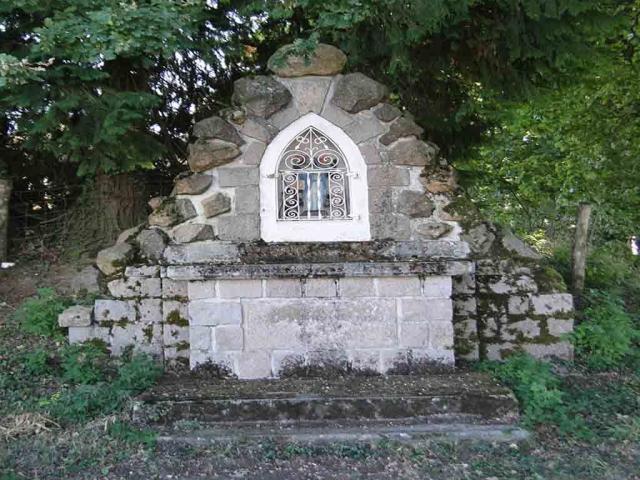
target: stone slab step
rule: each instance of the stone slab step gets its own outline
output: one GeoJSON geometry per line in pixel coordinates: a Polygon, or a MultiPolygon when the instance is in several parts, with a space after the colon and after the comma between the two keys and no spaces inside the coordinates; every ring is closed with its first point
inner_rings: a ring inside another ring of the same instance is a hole
{"type": "Polygon", "coordinates": [[[274,441],[284,443],[309,444],[346,443],[376,443],[383,440],[389,440],[404,443],[416,443],[423,440],[439,439],[454,440],[475,440],[497,442],[520,442],[528,439],[530,435],[526,430],[510,424],[469,424],[465,422],[459,423],[452,419],[453,423],[426,423],[381,421],[313,423],[305,422],[301,424],[279,424],[273,423],[246,425],[231,424],[219,425],[215,428],[209,428],[190,431],[161,431],[157,439],[161,442],[187,444],[193,446],[208,446],[219,442],[274,441]]]}
{"type": "Polygon", "coordinates": [[[452,415],[466,424],[513,423],[518,417],[517,401],[511,392],[485,374],[465,372],[433,375],[361,376],[348,376],[329,379],[323,378],[289,378],[274,380],[259,380],[205,379],[197,377],[167,377],[154,388],[139,397],[135,409],[136,417],[160,425],[169,425],[179,421],[194,421],[213,424],[224,422],[271,422],[288,423],[318,421],[345,421],[414,419],[424,423],[437,423],[441,417],[450,424],[452,415]]]}

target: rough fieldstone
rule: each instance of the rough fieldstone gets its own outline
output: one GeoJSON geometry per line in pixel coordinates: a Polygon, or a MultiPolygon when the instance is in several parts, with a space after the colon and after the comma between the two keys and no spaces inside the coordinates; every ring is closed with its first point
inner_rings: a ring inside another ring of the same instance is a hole
{"type": "Polygon", "coordinates": [[[267,65],[269,69],[279,76],[284,77],[296,77],[308,75],[323,75],[330,76],[340,73],[344,67],[347,59],[345,54],[339,49],[331,45],[319,43],[311,54],[308,57],[292,54],[293,45],[286,45],[278,49],[269,59],[267,65]]]}
{"type": "Polygon", "coordinates": [[[385,86],[361,73],[354,73],[345,75],[338,80],[331,102],[346,111],[352,113],[356,113],[363,110],[371,108],[381,102],[386,96],[388,92],[385,86]]]}
{"type": "Polygon", "coordinates": [[[79,271],[75,273],[74,277],[70,280],[69,287],[70,292],[75,295],[84,295],[92,293],[96,293],[100,291],[99,282],[99,278],[100,274],[98,269],[91,265],[83,268],[79,271]]]}
{"type": "Polygon", "coordinates": [[[100,251],[97,256],[96,261],[97,266],[103,274],[110,276],[119,273],[123,271],[127,263],[132,257],[134,249],[129,243],[121,243],[100,251]]]}
{"type": "Polygon", "coordinates": [[[304,115],[310,112],[319,114],[323,108],[324,102],[330,86],[331,78],[315,77],[305,77],[307,78],[280,79],[280,82],[284,84],[287,89],[292,93],[294,103],[300,115],[304,115]]]}
{"type": "Polygon", "coordinates": [[[234,144],[238,146],[242,145],[244,142],[234,126],[225,120],[217,116],[213,116],[196,123],[194,126],[193,132],[194,136],[200,139],[217,139],[234,144]]]}
{"type": "Polygon", "coordinates": [[[398,118],[390,124],[389,131],[380,138],[380,142],[384,145],[389,145],[395,141],[403,137],[413,136],[420,137],[424,131],[424,129],[418,125],[411,119],[406,116],[403,116],[398,118]]]}
{"type": "Polygon", "coordinates": [[[187,199],[177,199],[175,202],[177,212],[179,216],[181,221],[185,221],[197,216],[197,212],[191,200],[187,199]]]}
{"type": "Polygon", "coordinates": [[[82,327],[91,325],[91,316],[93,309],[90,307],[76,305],[68,308],[58,315],[58,325],[61,327],[82,327]]]}
{"type": "Polygon", "coordinates": [[[191,170],[195,172],[201,172],[229,163],[242,153],[236,144],[218,139],[203,139],[189,145],[189,152],[188,163],[191,170]]]}
{"type": "Polygon", "coordinates": [[[202,203],[204,214],[207,218],[209,218],[231,211],[231,201],[228,195],[222,192],[218,192],[203,200],[202,203]]]}
{"type": "Polygon", "coordinates": [[[433,203],[424,193],[415,191],[406,190],[401,192],[400,193],[396,201],[396,210],[400,213],[407,215],[413,218],[426,218],[431,216],[435,208],[433,203]]]}
{"type": "Polygon", "coordinates": [[[360,151],[364,159],[366,164],[370,165],[374,165],[382,163],[382,160],[378,148],[372,143],[365,143],[359,145],[360,151]]]}
{"type": "Polygon", "coordinates": [[[157,196],[152,198],[147,202],[147,204],[151,210],[154,210],[158,208],[166,198],[167,197],[161,196],[157,196]]]}
{"type": "Polygon", "coordinates": [[[502,241],[502,245],[509,251],[519,256],[525,258],[536,259],[540,259],[543,257],[511,232],[507,230],[504,234],[502,241]]]}
{"type": "Polygon", "coordinates": [[[400,109],[388,103],[384,103],[378,107],[373,111],[374,115],[380,120],[384,122],[390,122],[398,117],[402,115],[402,113],[400,109]]]}
{"type": "Polygon", "coordinates": [[[446,235],[451,231],[453,227],[448,224],[440,222],[425,222],[417,224],[413,227],[414,233],[421,239],[434,240],[442,237],[446,235]]]}
{"type": "Polygon", "coordinates": [[[392,213],[393,207],[392,194],[391,187],[387,186],[383,186],[370,191],[369,194],[369,209],[370,213],[392,213]]]}
{"type": "Polygon", "coordinates": [[[357,144],[362,143],[368,140],[374,139],[386,131],[385,125],[383,124],[372,115],[367,112],[355,117],[354,121],[345,127],[344,128],[345,133],[357,144]]]}
{"type": "Polygon", "coordinates": [[[291,99],[291,93],[279,82],[272,77],[264,76],[257,76],[253,78],[245,77],[238,80],[234,83],[234,92],[232,97],[232,101],[237,104],[244,106],[248,114],[257,116],[267,118],[287,105],[291,99]]]}
{"type": "Polygon", "coordinates": [[[388,151],[388,159],[391,164],[402,165],[423,166],[430,165],[436,153],[435,149],[429,144],[420,140],[409,138],[411,139],[401,140],[395,143],[388,151]]]}
{"type": "Polygon", "coordinates": [[[259,165],[261,159],[265,151],[266,147],[264,143],[258,141],[254,141],[249,143],[247,147],[242,151],[241,162],[246,165],[259,165]]]}
{"type": "Polygon", "coordinates": [[[277,128],[266,121],[265,119],[257,117],[248,117],[242,125],[240,132],[247,137],[255,139],[268,144],[279,132],[277,128]]]}
{"type": "Polygon", "coordinates": [[[495,237],[494,233],[490,230],[486,224],[482,223],[474,227],[462,235],[461,239],[467,242],[474,253],[479,254],[484,254],[488,252],[493,244],[495,237]]]}
{"type": "Polygon", "coordinates": [[[155,210],[149,215],[148,220],[149,225],[166,228],[170,227],[184,220],[179,213],[176,203],[176,199],[172,197],[167,199],[155,210]]]}
{"type": "Polygon", "coordinates": [[[210,175],[198,174],[195,174],[178,179],[175,184],[175,193],[178,195],[198,195],[204,193],[210,186],[212,182],[212,178],[210,175]]]}
{"type": "Polygon", "coordinates": [[[155,228],[151,229],[145,230],[139,233],[136,239],[140,248],[141,255],[149,260],[156,261],[160,260],[169,240],[164,232],[155,228]]]}
{"type": "Polygon", "coordinates": [[[410,236],[410,220],[404,215],[389,214],[387,215],[376,215],[371,218],[371,224],[372,238],[380,240],[388,239],[401,240],[409,240],[410,236]]]}
{"type": "Polygon", "coordinates": [[[213,229],[211,225],[203,224],[184,224],[175,228],[173,232],[173,238],[176,243],[187,243],[206,240],[213,240],[215,237],[213,229]]]}
{"type": "Polygon", "coordinates": [[[118,244],[122,243],[126,243],[134,239],[137,234],[144,228],[144,222],[138,225],[123,231],[118,237],[116,243],[118,244]]]}

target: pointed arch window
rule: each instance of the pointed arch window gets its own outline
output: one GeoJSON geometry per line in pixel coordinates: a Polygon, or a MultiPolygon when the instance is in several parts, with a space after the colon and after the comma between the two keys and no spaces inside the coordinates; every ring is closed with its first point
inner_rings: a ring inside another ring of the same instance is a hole
{"type": "Polygon", "coordinates": [[[283,221],[314,220],[351,220],[349,200],[349,169],[344,153],[327,135],[312,125],[298,134],[289,143],[280,155],[277,172],[278,184],[278,220],[283,221]]]}

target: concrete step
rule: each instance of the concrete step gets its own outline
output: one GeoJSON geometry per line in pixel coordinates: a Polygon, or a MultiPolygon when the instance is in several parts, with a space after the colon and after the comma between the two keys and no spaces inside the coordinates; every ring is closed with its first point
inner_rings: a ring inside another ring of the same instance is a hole
{"type": "Polygon", "coordinates": [[[427,439],[466,440],[477,440],[495,442],[520,442],[529,438],[529,433],[522,428],[509,424],[492,423],[488,424],[471,424],[452,417],[449,422],[435,423],[420,423],[419,419],[407,421],[311,422],[300,422],[290,423],[273,422],[244,424],[236,423],[218,424],[214,427],[206,428],[161,428],[157,438],[159,442],[186,444],[193,446],[208,446],[219,442],[274,441],[281,443],[312,444],[347,443],[375,443],[385,440],[413,444],[427,439]]]}
{"type": "Polygon", "coordinates": [[[428,425],[511,425],[518,419],[518,404],[512,393],[485,374],[464,372],[430,375],[366,376],[349,376],[334,378],[287,378],[275,380],[244,381],[229,379],[207,379],[197,376],[166,377],[156,387],[140,396],[135,408],[135,415],[138,419],[161,426],[170,426],[178,422],[190,421],[226,429],[245,428],[247,432],[255,432],[263,422],[267,429],[300,428],[304,425],[310,428],[333,428],[341,422],[361,422],[353,427],[361,431],[365,421],[381,422],[377,427],[384,426],[397,427],[384,422],[401,421],[400,425],[424,428],[428,425]]]}

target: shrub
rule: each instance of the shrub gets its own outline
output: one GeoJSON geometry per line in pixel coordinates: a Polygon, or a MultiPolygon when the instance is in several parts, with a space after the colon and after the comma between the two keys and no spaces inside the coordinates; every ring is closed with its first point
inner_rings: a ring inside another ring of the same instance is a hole
{"type": "Polygon", "coordinates": [[[490,372],[502,382],[511,387],[521,404],[524,423],[529,426],[546,423],[553,423],[566,430],[573,428],[566,415],[566,410],[564,402],[564,394],[560,388],[560,381],[552,372],[549,364],[537,360],[527,354],[518,354],[510,357],[502,363],[492,362],[486,362],[480,365],[481,369],[490,372]]]}
{"type": "Polygon", "coordinates": [[[49,288],[42,288],[37,290],[37,295],[24,301],[16,311],[14,317],[19,323],[22,330],[28,333],[38,335],[49,337],[61,336],[62,331],[58,326],[57,321],[58,315],[70,304],[67,300],[57,295],[53,289],[49,288]]]}
{"type": "Polygon", "coordinates": [[[590,367],[596,369],[602,369],[618,367],[626,356],[632,353],[634,345],[640,338],[640,332],[626,311],[620,298],[608,293],[599,291],[591,291],[588,298],[589,305],[584,312],[584,321],[575,328],[573,335],[573,341],[578,357],[590,367]]]}
{"type": "Polygon", "coordinates": [[[70,345],[64,348],[61,353],[61,357],[62,377],[64,381],[76,384],[92,384],[106,379],[109,365],[109,356],[105,345],[101,342],[90,341],[82,344],[70,345]]]}
{"type": "Polygon", "coordinates": [[[39,349],[32,352],[25,354],[22,361],[24,368],[30,375],[39,376],[43,376],[52,373],[51,359],[48,352],[43,349],[39,349]]]}

